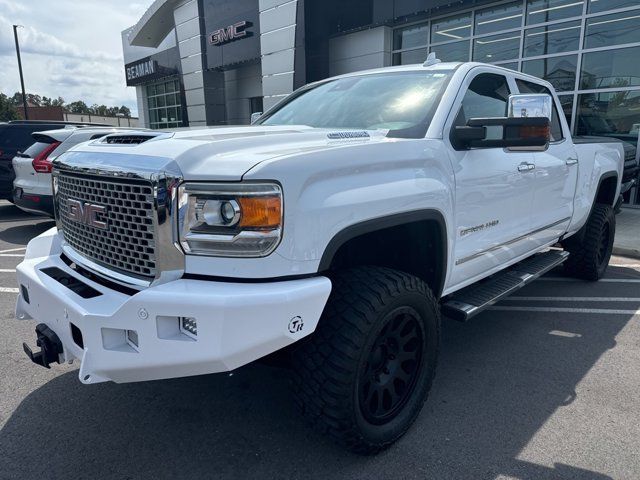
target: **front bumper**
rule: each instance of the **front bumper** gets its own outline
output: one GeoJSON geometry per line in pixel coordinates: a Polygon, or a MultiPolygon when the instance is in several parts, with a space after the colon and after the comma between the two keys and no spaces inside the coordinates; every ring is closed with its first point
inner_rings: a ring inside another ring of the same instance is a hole
{"type": "Polygon", "coordinates": [[[57,334],[63,346],[60,363],[78,359],[82,362],[78,376],[83,383],[95,383],[110,380],[118,383],[168,378],[229,371],[289,345],[314,331],[331,290],[331,282],[325,277],[266,283],[233,283],[182,279],[151,287],[132,295],[120,292],[89,280],[68,266],[61,258],[60,238],[53,228],[30,242],[24,260],[17,268],[20,293],[16,308],[17,318],[32,318],[44,324],[57,334]],[[179,328],[181,317],[194,318],[197,323],[197,337],[189,336],[179,328]],[[94,291],[75,287],[70,290],[68,277],[85,285],[94,291]]]}
{"type": "Polygon", "coordinates": [[[15,187],[13,193],[13,203],[21,209],[30,213],[41,214],[43,213],[51,217],[54,217],[53,197],[50,195],[44,195],[34,194],[27,192],[21,187],[15,187]]]}

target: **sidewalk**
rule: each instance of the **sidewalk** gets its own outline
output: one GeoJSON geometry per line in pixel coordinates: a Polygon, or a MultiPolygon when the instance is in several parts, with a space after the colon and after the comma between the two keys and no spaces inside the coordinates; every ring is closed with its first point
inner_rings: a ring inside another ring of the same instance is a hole
{"type": "Polygon", "coordinates": [[[640,209],[623,208],[621,213],[616,218],[616,234],[614,244],[613,253],[619,255],[627,256],[636,258],[640,258],[640,209]]]}

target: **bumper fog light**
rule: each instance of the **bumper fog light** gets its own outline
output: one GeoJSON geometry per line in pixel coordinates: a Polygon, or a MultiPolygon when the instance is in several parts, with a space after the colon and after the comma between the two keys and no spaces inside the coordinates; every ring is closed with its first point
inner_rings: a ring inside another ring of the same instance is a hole
{"type": "Polygon", "coordinates": [[[182,332],[193,337],[197,337],[197,323],[195,318],[187,317],[181,317],[180,322],[180,327],[182,332]]]}
{"type": "Polygon", "coordinates": [[[131,330],[127,330],[126,334],[128,343],[134,347],[137,348],[139,347],[138,340],[138,335],[136,331],[131,330]]]}

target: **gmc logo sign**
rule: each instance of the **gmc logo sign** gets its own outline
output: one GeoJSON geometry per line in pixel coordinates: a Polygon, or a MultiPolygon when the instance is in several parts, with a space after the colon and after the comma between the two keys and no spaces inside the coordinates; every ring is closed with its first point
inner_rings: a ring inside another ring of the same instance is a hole
{"type": "Polygon", "coordinates": [[[107,210],[106,206],[92,204],[73,199],[66,199],[68,218],[73,221],[102,230],[107,229],[106,214],[107,210]]]}
{"type": "Polygon", "coordinates": [[[209,43],[212,45],[220,45],[239,39],[250,36],[252,34],[245,29],[253,25],[248,21],[241,21],[227,27],[216,30],[209,35],[209,43]]]}

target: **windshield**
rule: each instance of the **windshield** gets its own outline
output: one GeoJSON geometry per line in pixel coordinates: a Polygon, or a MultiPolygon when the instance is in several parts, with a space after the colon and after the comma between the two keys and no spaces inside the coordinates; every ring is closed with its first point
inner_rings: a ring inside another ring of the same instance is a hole
{"type": "Polygon", "coordinates": [[[451,71],[430,72],[426,71],[371,74],[332,80],[296,92],[281,106],[257,123],[264,125],[305,125],[318,128],[343,129],[379,129],[390,130],[389,136],[399,136],[417,138],[424,135],[443,91],[451,75],[451,71]]]}

